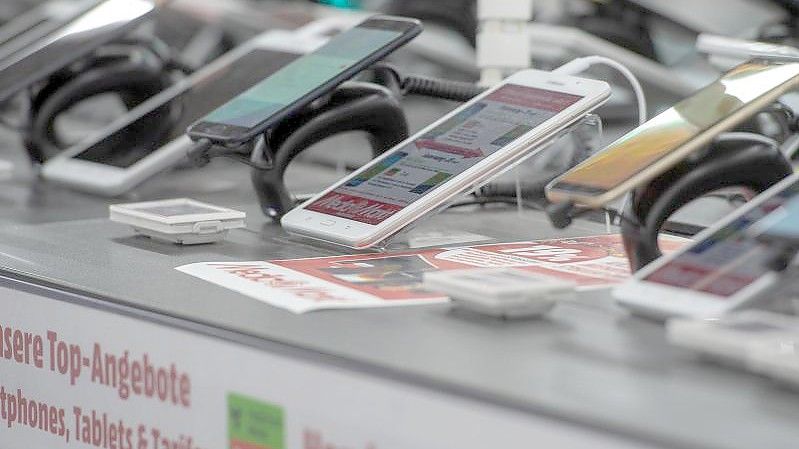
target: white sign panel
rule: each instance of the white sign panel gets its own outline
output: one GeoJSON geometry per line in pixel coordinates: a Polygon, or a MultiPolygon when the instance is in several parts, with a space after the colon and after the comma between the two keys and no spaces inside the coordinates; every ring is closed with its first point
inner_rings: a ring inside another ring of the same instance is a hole
{"type": "Polygon", "coordinates": [[[0,444],[1,448],[199,449],[343,449],[506,448],[531,447],[614,449],[641,447],[603,434],[379,377],[282,354],[272,353],[171,327],[32,294],[0,287],[0,444]]]}

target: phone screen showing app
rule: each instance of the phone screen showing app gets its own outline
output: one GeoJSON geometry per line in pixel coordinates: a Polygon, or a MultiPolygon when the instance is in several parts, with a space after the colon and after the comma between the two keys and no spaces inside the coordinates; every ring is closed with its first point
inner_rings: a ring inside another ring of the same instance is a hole
{"type": "Polygon", "coordinates": [[[344,183],[306,207],[309,210],[373,225],[381,223],[396,213],[513,142],[583,98],[581,96],[512,84],[507,84],[462,110],[444,122],[405,145],[392,151],[390,155],[358,171],[344,183]]]}

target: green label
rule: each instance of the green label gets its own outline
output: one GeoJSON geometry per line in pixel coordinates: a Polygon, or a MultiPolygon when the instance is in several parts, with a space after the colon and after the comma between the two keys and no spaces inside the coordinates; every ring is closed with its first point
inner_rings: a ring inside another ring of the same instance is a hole
{"type": "Polygon", "coordinates": [[[229,445],[230,449],[284,449],[284,415],[281,407],[241,395],[229,392],[227,399],[228,405],[228,425],[229,445]]]}

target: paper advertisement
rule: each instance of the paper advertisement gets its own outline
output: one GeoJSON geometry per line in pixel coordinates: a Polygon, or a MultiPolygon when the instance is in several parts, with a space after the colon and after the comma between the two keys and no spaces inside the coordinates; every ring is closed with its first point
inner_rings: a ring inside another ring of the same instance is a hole
{"type": "MultiPolygon", "coordinates": [[[[177,270],[296,313],[325,309],[391,306],[440,303],[449,300],[444,295],[420,288],[423,274],[430,271],[494,267],[513,267],[574,282],[582,289],[607,287],[621,282],[631,276],[619,234],[596,236],[433,249],[389,254],[366,254],[285,260],[237,262],[206,262],[179,266],[177,270]]],[[[687,240],[667,237],[660,244],[667,251],[674,251],[687,240]]]]}

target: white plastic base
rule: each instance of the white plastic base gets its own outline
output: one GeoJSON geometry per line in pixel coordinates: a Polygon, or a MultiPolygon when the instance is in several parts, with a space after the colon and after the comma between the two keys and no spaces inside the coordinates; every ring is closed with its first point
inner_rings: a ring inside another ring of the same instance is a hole
{"type": "Polygon", "coordinates": [[[225,239],[229,232],[227,229],[220,232],[211,234],[173,234],[160,232],[149,229],[132,226],[133,230],[138,234],[158,240],[181,245],[193,245],[214,243],[225,239]]]}

